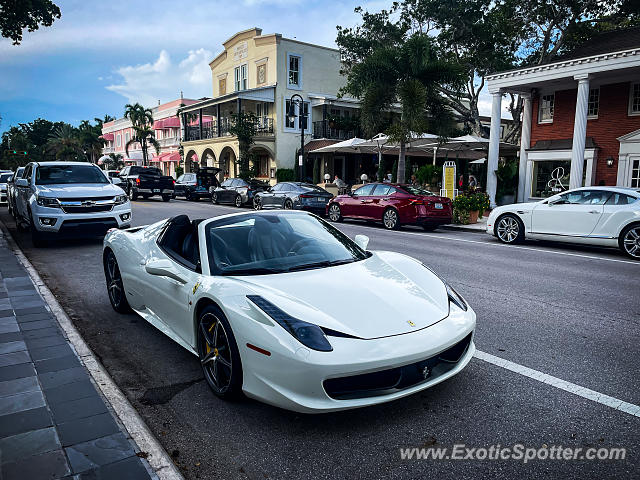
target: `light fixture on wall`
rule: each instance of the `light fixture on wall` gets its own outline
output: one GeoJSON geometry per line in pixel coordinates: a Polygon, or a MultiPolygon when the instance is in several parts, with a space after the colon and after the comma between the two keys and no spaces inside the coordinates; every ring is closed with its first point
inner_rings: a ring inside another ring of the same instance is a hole
{"type": "Polygon", "coordinates": [[[608,167],[613,167],[614,163],[614,158],[611,156],[610,156],[606,159],[606,163],[608,167]]]}

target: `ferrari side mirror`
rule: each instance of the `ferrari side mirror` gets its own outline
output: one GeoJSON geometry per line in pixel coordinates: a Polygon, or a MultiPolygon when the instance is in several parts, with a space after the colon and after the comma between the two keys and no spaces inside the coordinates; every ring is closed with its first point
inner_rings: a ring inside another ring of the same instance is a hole
{"type": "Polygon", "coordinates": [[[363,250],[366,252],[369,241],[369,237],[365,235],[360,235],[360,234],[355,236],[354,240],[357,245],[363,250]]]}

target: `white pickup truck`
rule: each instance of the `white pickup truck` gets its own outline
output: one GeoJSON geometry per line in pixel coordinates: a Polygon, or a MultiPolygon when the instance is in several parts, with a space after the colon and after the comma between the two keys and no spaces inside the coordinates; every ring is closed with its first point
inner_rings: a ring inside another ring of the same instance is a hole
{"type": "Polygon", "coordinates": [[[131,223],[131,205],[125,192],[118,185],[120,179],[109,179],[101,169],[92,164],[81,162],[34,162],[27,165],[21,178],[16,180],[15,216],[18,227],[30,229],[34,246],[38,247],[46,245],[48,239],[67,237],[102,236],[111,228],[128,228],[131,223]]]}

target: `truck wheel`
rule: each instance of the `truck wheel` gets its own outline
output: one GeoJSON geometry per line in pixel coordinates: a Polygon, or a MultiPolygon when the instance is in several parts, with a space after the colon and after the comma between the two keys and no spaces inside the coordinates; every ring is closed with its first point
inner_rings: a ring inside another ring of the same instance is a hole
{"type": "Polygon", "coordinates": [[[172,196],[170,195],[163,195],[162,198],[163,202],[169,202],[171,200],[172,196]]]}
{"type": "Polygon", "coordinates": [[[44,239],[44,235],[36,229],[35,225],[35,221],[31,215],[31,223],[30,227],[32,243],[34,247],[39,248],[46,246],[46,243],[44,239]]]}
{"type": "Polygon", "coordinates": [[[133,201],[137,200],[138,196],[137,192],[134,189],[132,185],[129,185],[128,194],[130,200],[133,201]]]}

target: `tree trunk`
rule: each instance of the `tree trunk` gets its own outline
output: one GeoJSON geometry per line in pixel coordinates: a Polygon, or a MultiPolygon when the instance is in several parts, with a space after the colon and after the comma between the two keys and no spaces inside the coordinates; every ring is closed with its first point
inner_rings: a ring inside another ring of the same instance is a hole
{"type": "Polygon", "coordinates": [[[400,143],[400,148],[398,160],[397,171],[397,182],[402,184],[405,183],[405,175],[406,153],[406,145],[403,139],[400,143]]]}

